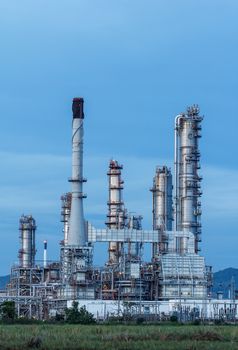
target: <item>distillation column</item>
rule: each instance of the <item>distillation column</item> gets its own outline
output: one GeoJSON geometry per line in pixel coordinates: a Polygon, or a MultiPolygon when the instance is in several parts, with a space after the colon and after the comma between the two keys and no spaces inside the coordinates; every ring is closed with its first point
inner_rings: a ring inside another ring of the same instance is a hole
{"type": "Polygon", "coordinates": [[[68,241],[69,223],[70,216],[71,210],[71,202],[72,196],[70,192],[61,196],[61,209],[62,207],[61,214],[61,222],[63,222],[64,226],[63,230],[64,236],[63,244],[66,245],[67,245],[68,241]]]}
{"type": "Polygon", "coordinates": [[[201,217],[201,205],[199,198],[202,193],[200,187],[201,178],[198,173],[198,169],[200,169],[200,156],[198,140],[201,136],[201,123],[203,119],[199,114],[199,108],[196,104],[186,110],[188,112],[177,116],[175,120],[175,229],[178,231],[188,231],[193,233],[195,237],[195,252],[197,253],[199,249],[198,244],[201,240],[200,238],[201,230],[200,215],[201,217]]]}
{"type": "Polygon", "coordinates": [[[36,252],[35,243],[35,234],[36,226],[34,218],[30,215],[26,216],[27,215],[22,215],[20,218],[19,224],[20,236],[20,243],[21,247],[19,251],[19,266],[22,267],[27,268],[34,267],[35,263],[35,256],[36,252]]]}
{"type": "Polygon", "coordinates": [[[172,201],[172,177],[171,170],[164,166],[162,167],[157,167],[155,176],[153,179],[153,186],[151,189],[153,196],[153,230],[159,230],[160,236],[160,240],[159,244],[155,243],[153,245],[153,258],[159,255],[158,254],[166,252],[167,247],[166,242],[165,231],[171,231],[172,229],[173,214],[172,201]]]}
{"type": "MultiPolygon", "coordinates": [[[[141,251],[140,243],[139,243],[132,242],[128,243],[128,253],[130,260],[140,260],[140,254],[141,256],[140,249],[141,251]]],[[[140,215],[130,215],[128,221],[128,228],[131,229],[138,230],[142,230],[142,216],[140,215]]]]}
{"type": "MultiPolygon", "coordinates": [[[[108,220],[106,224],[109,229],[122,229],[125,225],[126,215],[122,198],[123,182],[121,178],[121,171],[123,166],[118,164],[117,160],[111,160],[109,164],[109,170],[107,174],[109,181],[109,189],[108,212],[108,220]]],[[[115,264],[119,262],[119,258],[122,253],[122,243],[110,242],[109,245],[109,264],[115,264]]]]}

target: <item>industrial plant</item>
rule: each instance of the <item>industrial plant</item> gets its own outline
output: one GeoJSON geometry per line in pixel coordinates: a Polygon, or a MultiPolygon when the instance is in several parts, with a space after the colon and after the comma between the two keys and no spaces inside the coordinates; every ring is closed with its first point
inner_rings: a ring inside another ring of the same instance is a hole
{"type": "Polygon", "coordinates": [[[193,105],[175,118],[175,140],[174,173],[165,165],[157,166],[153,180],[148,179],[148,192],[150,189],[153,206],[151,218],[151,229],[142,228],[142,215],[130,214],[123,200],[123,167],[119,161],[114,159],[110,159],[107,173],[108,179],[108,211],[105,215],[105,228],[99,229],[86,219],[83,206],[85,195],[82,187],[86,181],[83,172],[84,114],[84,98],[74,98],[72,105],[72,174],[70,180],[71,190],[61,196],[61,218],[63,229],[59,251],[59,261],[52,262],[47,256],[47,242],[44,240],[44,258],[42,263],[35,261],[36,250],[35,239],[37,232],[36,220],[30,215],[22,215],[19,222],[20,245],[18,255],[18,264],[11,267],[11,275],[6,294],[1,297],[1,301],[8,300],[15,301],[18,316],[40,319],[49,319],[58,315],[63,315],[66,307],[70,307],[73,301],[78,301],[79,306],[84,306],[99,319],[105,319],[111,316],[119,316],[128,313],[132,315],[155,315],[160,318],[185,309],[187,314],[197,312],[200,318],[218,317],[223,313],[237,315],[237,305],[235,300],[212,299],[211,293],[212,279],[212,270],[210,266],[206,266],[204,257],[200,253],[201,231],[201,185],[199,140],[201,136],[201,126],[203,118],[197,105],[193,105]],[[103,266],[95,267],[93,259],[94,246],[96,242],[108,243],[108,252],[103,266]],[[151,257],[146,261],[143,253],[145,244],[151,244],[151,257]]]}

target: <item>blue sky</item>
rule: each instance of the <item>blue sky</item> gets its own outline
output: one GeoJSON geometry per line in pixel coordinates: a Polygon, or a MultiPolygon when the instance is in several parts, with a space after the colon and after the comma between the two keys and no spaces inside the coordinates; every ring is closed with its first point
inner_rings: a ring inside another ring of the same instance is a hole
{"type": "MultiPolygon", "coordinates": [[[[43,240],[48,239],[50,258],[57,259],[59,254],[58,243],[62,238],[62,227],[60,221],[60,195],[71,188],[67,181],[71,171],[71,99],[76,96],[83,96],[85,100],[85,162],[84,173],[88,180],[84,191],[89,195],[85,202],[85,215],[94,225],[103,227],[107,210],[107,181],[106,174],[109,158],[114,157],[124,165],[123,175],[125,182],[124,200],[128,210],[142,214],[144,228],[151,228],[151,212],[152,208],[150,188],[156,165],[167,164],[173,166],[173,132],[174,116],[191,104],[198,103],[205,117],[203,123],[203,136],[201,143],[203,185],[202,250],[208,264],[212,264],[215,270],[231,266],[238,267],[237,254],[238,236],[238,165],[236,151],[238,147],[237,129],[238,47],[237,0],[93,0],[63,0],[59,1],[1,0],[0,5],[0,113],[1,117],[0,140],[0,233],[2,238],[0,248],[0,274],[7,274],[12,263],[17,260],[18,240],[18,221],[21,214],[31,213],[37,221],[37,257],[41,259],[43,240]]],[[[105,248],[98,247],[95,261],[100,264],[105,248]]]]}

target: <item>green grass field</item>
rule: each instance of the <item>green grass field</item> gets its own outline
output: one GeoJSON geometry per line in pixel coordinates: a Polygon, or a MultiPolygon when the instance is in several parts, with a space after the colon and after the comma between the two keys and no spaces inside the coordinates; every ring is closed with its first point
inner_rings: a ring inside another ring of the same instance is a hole
{"type": "Polygon", "coordinates": [[[223,350],[232,349],[238,349],[238,327],[234,326],[206,326],[148,325],[92,325],[88,326],[78,325],[0,325],[0,349],[6,349],[10,350],[19,349],[48,349],[52,350],[57,349],[80,349],[111,350],[115,349],[126,350],[172,349],[174,350],[185,349],[189,350],[202,349],[219,349],[223,350]]]}

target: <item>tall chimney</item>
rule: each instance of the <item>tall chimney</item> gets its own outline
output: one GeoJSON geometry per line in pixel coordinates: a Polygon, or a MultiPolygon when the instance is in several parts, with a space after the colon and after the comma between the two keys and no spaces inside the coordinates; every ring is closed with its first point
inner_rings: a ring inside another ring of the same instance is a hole
{"type": "Polygon", "coordinates": [[[84,217],[83,206],[83,198],[86,198],[83,194],[83,182],[87,181],[83,177],[83,123],[84,117],[83,106],[84,102],[83,98],[74,98],[72,106],[73,115],[72,132],[72,178],[69,180],[72,184],[72,194],[71,209],[69,225],[68,240],[67,246],[75,246],[84,247],[87,241],[84,217]]]}
{"type": "Polygon", "coordinates": [[[47,242],[48,241],[44,240],[44,247],[43,262],[43,266],[46,267],[47,265],[47,242]]]}

